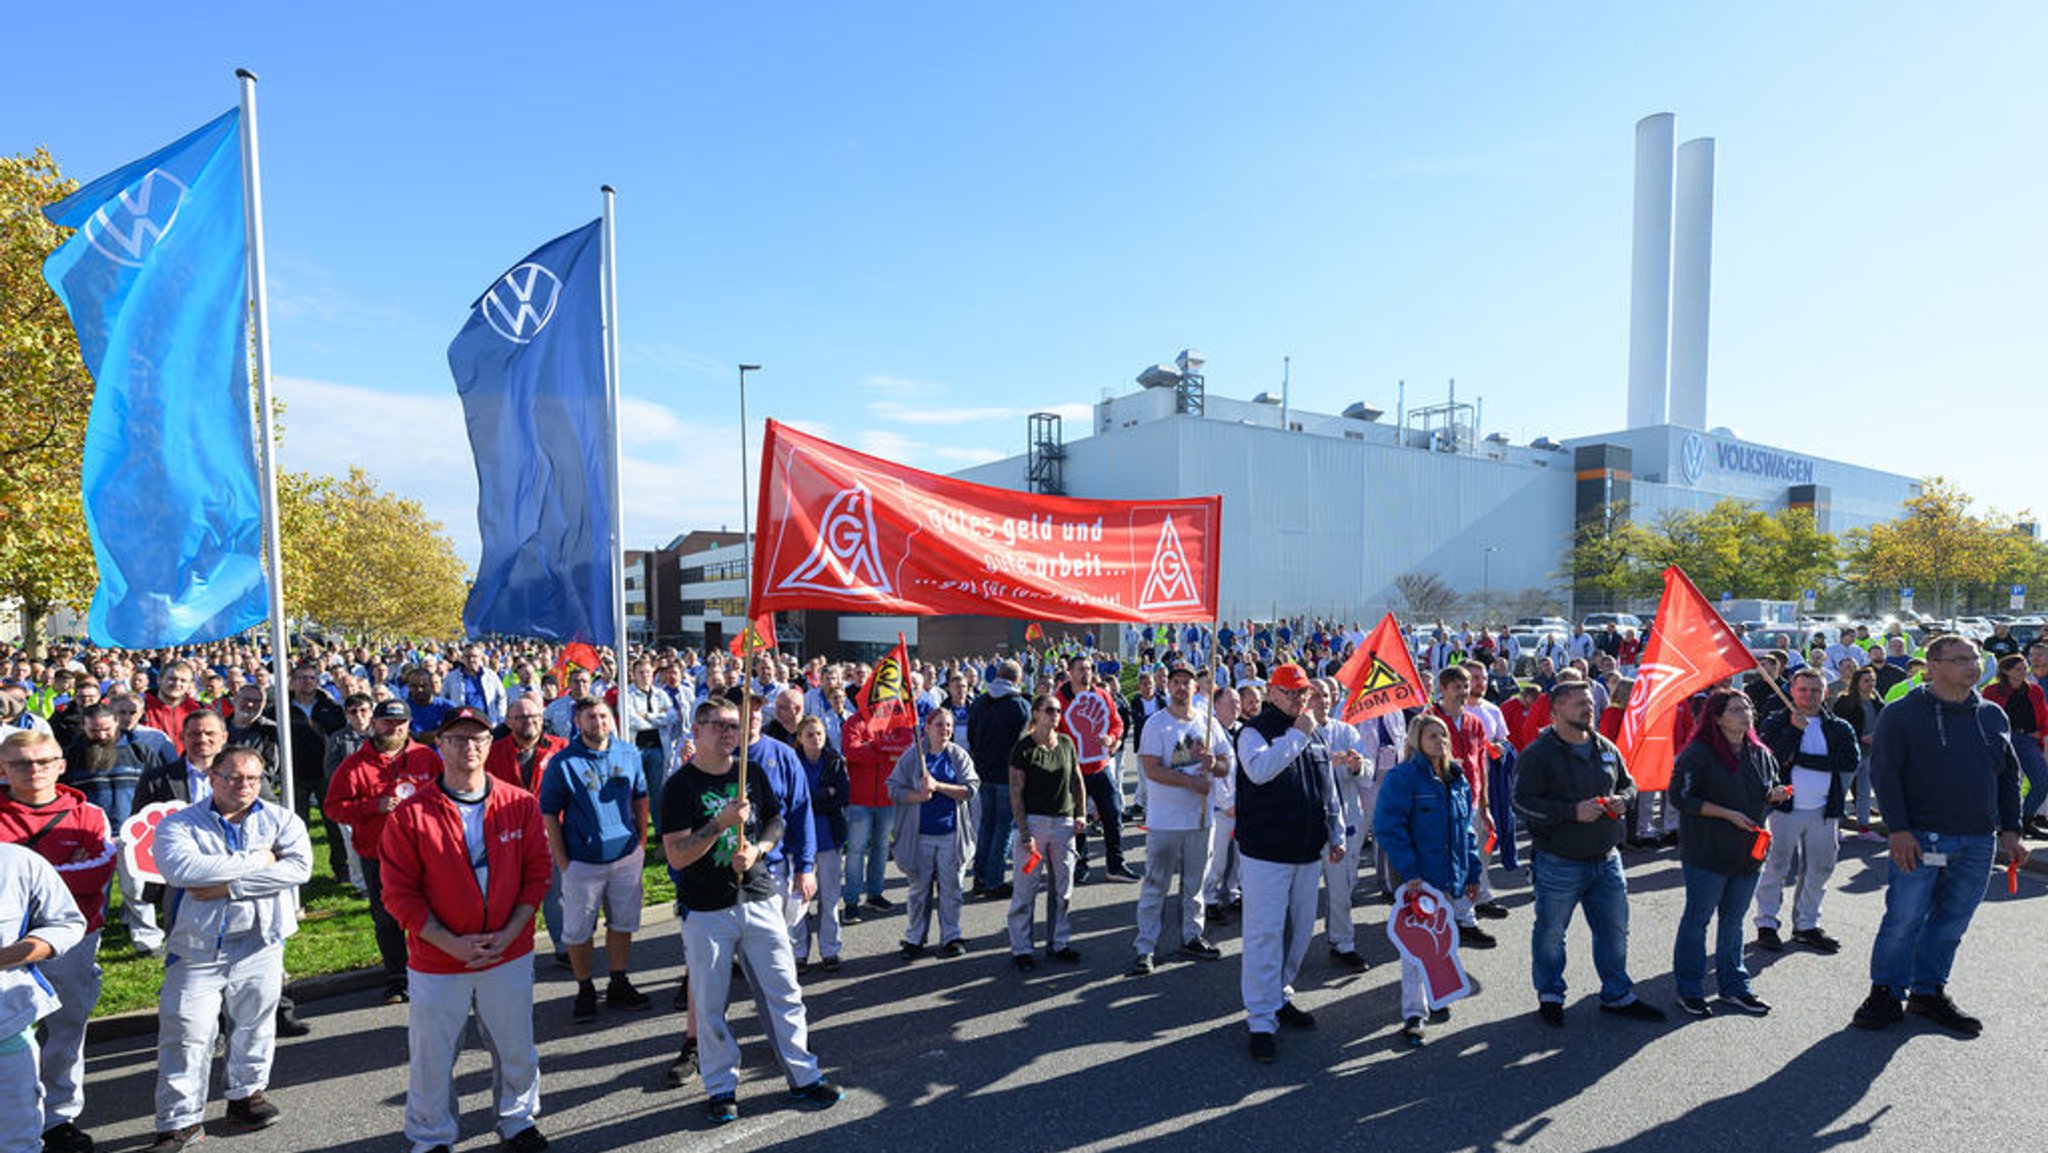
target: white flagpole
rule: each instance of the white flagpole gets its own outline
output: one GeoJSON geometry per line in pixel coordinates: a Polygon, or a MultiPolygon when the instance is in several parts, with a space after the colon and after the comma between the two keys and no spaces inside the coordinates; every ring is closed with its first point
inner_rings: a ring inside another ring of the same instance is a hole
{"type": "Polygon", "coordinates": [[[601,258],[604,329],[604,355],[607,401],[611,423],[611,456],[608,471],[611,511],[611,549],[615,639],[615,688],[619,704],[619,738],[630,743],[631,685],[625,594],[625,563],[621,471],[622,447],[622,419],[620,403],[614,208],[615,190],[608,184],[601,187],[603,199],[602,248],[601,258]]]}
{"type": "Polygon", "coordinates": [[[290,812],[294,807],[295,790],[289,691],[290,658],[285,616],[282,548],[278,500],[262,207],[257,136],[256,75],[248,69],[239,69],[241,121],[240,138],[248,261],[248,291],[253,304],[254,367],[257,396],[258,442],[262,465],[260,488],[264,517],[269,590],[273,677],[272,702],[277,718],[277,759],[280,775],[280,802],[290,812]]]}
{"type": "Polygon", "coordinates": [[[751,731],[752,707],[752,678],[750,666],[753,650],[746,640],[755,618],[755,607],[752,597],[752,575],[753,527],[749,515],[748,492],[748,425],[746,395],[746,373],[760,370],[761,365],[737,365],[739,383],[741,491],[742,501],[743,573],[747,588],[746,621],[742,624],[739,674],[742,691],[740,720],[741,744],[738,796],[743,803],[747,798],[746,778],[751,731]]]}

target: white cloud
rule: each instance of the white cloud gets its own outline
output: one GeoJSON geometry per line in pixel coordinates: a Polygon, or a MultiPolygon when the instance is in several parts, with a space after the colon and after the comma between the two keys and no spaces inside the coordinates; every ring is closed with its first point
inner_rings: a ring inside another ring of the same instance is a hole
{"type": "Polygon", "coordinates": [[[943,394],[947,391],[943,386],[928,382],[885,374],[872,374],[862,378],[861,383],[866,390],[885,394],[904,399],[911,399],[943,394]]]}

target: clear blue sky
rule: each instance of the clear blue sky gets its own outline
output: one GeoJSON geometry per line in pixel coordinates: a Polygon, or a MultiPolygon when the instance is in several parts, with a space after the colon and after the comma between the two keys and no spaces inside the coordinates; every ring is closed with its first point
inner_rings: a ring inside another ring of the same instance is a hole
{"type": "Polygon", "coordinates": [[[276,369],[288,405],[285,466],[333,471],[357,462],[443,519],[465,555],[475,555],[474,476],[444,355],[471,299],[524,252],[598,214],[600,183],[618,186],[629,544],[739,519],[735,362],[761,362],[750,410],[940,471],[1022,450],[1025,411],[1088,404],[1189,344],[1208,353],[1210,390],[1241,396],[1275,386],[1290,354],[1296,404],[1329,412],[1366,398],[1391,410],[1397,378],[1427,401],[1455,376],[1461,398],[1483,396],[1488,431],[1569,436],[1620,428],[1624,418],[1633,122],[1652,111],[1676,112],[1680,139],[1718,139],[1709,420],[1793,450],[1956,479],[1990,506],[2047,509],[2030,482],[2043,388],[2043,56],[2048,8],[2038,4],[1541,4],[933,3],[860,4],[102,4],[86,19],[48,23],[0,69],[0,152],[48,144],[69,173],[87,179],[182,135],[235,101],[234,66],[259,71],[276,369]]]}

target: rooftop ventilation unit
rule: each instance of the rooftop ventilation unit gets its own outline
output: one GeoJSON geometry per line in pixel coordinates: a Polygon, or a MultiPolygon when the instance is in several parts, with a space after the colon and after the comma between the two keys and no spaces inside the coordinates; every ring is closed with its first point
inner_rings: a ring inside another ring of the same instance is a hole
{"type": "Polygon", "coordinates": [[[1529,447],[1544,451],[1562,451],[1563,446],[1547,436],[1539,436],[1531,441],[1529,447]]]}
{"type": "Polygon", "coordinates": [[[1375,407],[1366,402],[1360,401],[1347,406],[1342,412],[1342,417],[1367,422],[1373,422],[1378,420],[1384,413],[1382,409],[1375,407]]]}
{"type": "Polygon", "coordinates": [[[1252,403],[1264,405],[1279,406],[1282,402],[1282,398],[1271,392],[1260,392],[1252,398],[1252,403]]]}
{"type": "Polygon", "coordinates": [[[1155,364],[1140,372],[1136,378],[1136,383],[1147,389],[1164,388],[1177,388],[1181,382],[1183,374],[1173,366],[1168,364],[1155,364]]]}

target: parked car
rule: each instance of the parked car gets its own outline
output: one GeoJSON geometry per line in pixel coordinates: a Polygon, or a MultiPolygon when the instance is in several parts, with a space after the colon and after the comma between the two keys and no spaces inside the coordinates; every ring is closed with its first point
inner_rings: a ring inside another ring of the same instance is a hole
{"type": "Polygon", "coordinates": [[[1644,625],[1641,618],[1633,614],[1604,612],[1588,614],[1584,619],[1584,626],[1588,632],[1603,630],[1611,623],[1618,629],[1634,629],[1640,631],[1644,625]]]}
{"type": "Polygon", "coordinates": [[[1513,627],[1515,631],[1532,631],[1540,634],[1550,632],[1555,632],[1565,635],[1571,634],[1571,625],[1561,617],[1549,616],[1519,618],[1513,627]]]}

